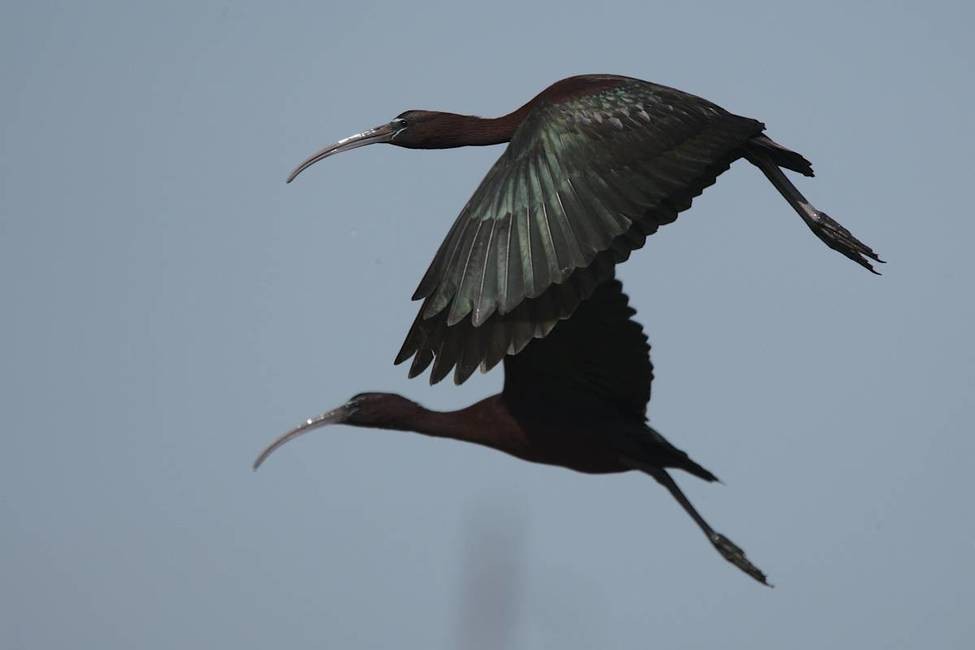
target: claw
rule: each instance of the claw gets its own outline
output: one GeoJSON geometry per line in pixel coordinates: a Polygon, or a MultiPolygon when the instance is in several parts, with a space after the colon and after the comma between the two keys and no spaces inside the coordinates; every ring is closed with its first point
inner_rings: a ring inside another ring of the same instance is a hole
{"type": "Polygon", "coordinates": [[[759,582],[770,587],[775,586],[767,582],[766,574],[748,560],[744,551],[725,536],[714,531],[709,537],[714,546],[724,558],[733,564],[759,582]]]}
{"type": "Polygon", "coordinates": [[[745,156],[761,170],[819,239],[827,245],[875,274],[880,275],[873,267],[868,259],[883,263],[874,251],[851,234],[847,229],[824,213],[815,208],[787,178],[777,164],[767,153],[753,150],[745,156]]]}
{"type": "Polygon", "coordinates": [[[847,229],[820,210],[813,210],[814,217],[808,221],[809,226],[817,236],[828,246],[854,261],[873,273],[880,275],[866,258],[871,259],[879,263],[885,263],[871,248],[860,241],[847,229]]]}

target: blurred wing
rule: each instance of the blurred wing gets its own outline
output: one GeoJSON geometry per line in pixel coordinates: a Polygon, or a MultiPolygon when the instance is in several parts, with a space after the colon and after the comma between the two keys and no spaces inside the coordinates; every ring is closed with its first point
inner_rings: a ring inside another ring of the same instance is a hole
{"type": "Polygon", "coordinates": [[[606,270],[592,270],[594,264],[612,265],[623,260],[662,224],[670,223],[741,154],[744,144],[764,129],[760,122],[736,116],[705,100],[677,90],[636,80],[621,79],[619,84],[559,102],[538,101],[454,223],[412,298],[425,300],[396,362],[416,356],[410,375],[415,376],[436,360],[431,382],[438,381],[456,365],[455,382],[462,383],[480,363],[487,370],[501,359],[488,354],[488,346],[515,354],[528,342],[515,335],[531,326],[533,336],[544,336],[558,320],[569,317],[606,270]],[[474,343],[451,329],[477,330],[474,343]]]}
{"type": "Polygon", "coordinates": [[[519,355],[505,357],[505,400],[531,404],[537,410],[539,403],[559,404],[561,408],[582,403],[593,409],[610,409],[640,423],[645,422],[653,375],[647,338],[640,324],[631,319],[636,311],[631,308],[618,280],[613,279],[599,286],[588,300],[582,303],[571,318],[558,324],[545,339],[533,341],[519,355]]]}

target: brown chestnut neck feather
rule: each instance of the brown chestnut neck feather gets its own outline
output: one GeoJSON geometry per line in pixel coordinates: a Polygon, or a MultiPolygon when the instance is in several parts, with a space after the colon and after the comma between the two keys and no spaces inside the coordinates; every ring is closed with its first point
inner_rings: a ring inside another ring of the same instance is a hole
{"type": "Polygon", "coordinates": [[[438,149],[466,146],[478,146],[499,144],[509,142],[517,129],[536,105],[543,102],[556,103],[620,84],[626,78],[610,75],[583,75],[562,80],[545,89],[531,100],[512,112],[496,118],[487,118],[444,112],[427,113],[433,118],[421,122],[409,129],[410,133],[394,143],[409,148],[438,149]]]}
{"type": "Polygon", "coordinates": [[[386,429],[415,432],[435,437],[447,438],[490,445],[489,436],[484,434],[477,425],[479,419],[474,412],[480,410],[482,402],[459,411],[445,412],[433,411],[397,394],[372,394],[369,399],[358,404],[354,413],[346,420],[345,424],[362,427],[386,429]]]}
{"type": "Polygon", "coordinates": [[[449,113],[440,113],[434,118],[413,127],[408,137],[393,143],[410,148],[441,149],[465,146],[481,146],[499,144],[508,142],[527,114],[529,107],[527,106],[499,118],[487,118],[449,113]]]}

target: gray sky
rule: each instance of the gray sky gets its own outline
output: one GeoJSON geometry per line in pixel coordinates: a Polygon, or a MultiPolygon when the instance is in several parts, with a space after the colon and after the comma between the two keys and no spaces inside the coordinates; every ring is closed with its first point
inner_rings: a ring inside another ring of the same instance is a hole
{"type": "Polygon", "coordinates": [[[5,425],[0,474],[0,645],[4,648],[664,648],[963,648],[975,641],[975,524],[971,509],[975,371],[972,248],[973,55],[971,3],[627,3],[363,3],[195,2],[5,3],[0,28],[0,393],[5,425]],[[313,149],[416,107],[496,116],[513,109],[558,78],[585,72],[617,72],[676,86],[767,123],[770,135],[813,160],[818,177],[796,181],[806,195],[890,260],[876,279],[818,242],[755,168],[740,162],[620,270],[654,346],[653,425],[726,481],[723,487],[677,477],[701,510],[768,572],[777,589],[765,590],[723,561],[666,493],[644,475],[590,476],[525,463],[485,449],[394,432],[334,427],[284,449],[255,475],[248,465],[270,436],[363,390],[393,390],[437,408],[457,408],[498,390],[502,372],[432,388],[390,364],[415,313],[409,297],[442,236],[501,148],[424,152],[376,146],[321,163],[288,187],[283,176],[313,149]]]}

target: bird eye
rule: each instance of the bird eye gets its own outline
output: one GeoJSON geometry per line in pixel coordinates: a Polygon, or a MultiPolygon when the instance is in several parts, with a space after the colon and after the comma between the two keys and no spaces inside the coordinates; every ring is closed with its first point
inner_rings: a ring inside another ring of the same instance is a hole
{"type": "Polygon", "coordinates": [[[395,127],[400,129],[404,128],[408,125],[407,121],[403,118],[397,118],[393,120],[393,125],[394,123],[395,127]]]}

